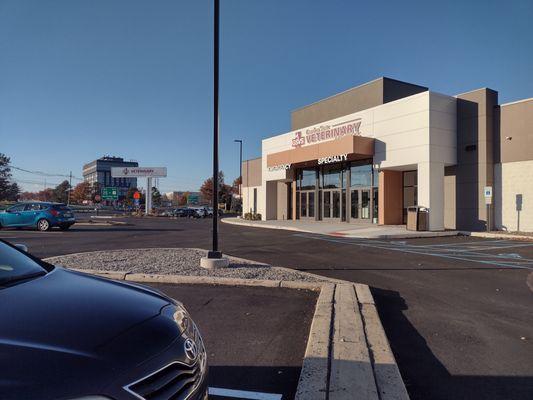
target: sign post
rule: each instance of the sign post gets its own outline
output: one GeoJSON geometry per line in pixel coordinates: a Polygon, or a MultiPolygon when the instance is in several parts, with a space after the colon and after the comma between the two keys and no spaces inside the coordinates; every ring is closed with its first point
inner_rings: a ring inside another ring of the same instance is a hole
{"type": "Polygon", "coordinates": [[[493,190],[492,186],[485,186],[484,189],[484,196],[487,209],[486,211],[487,215],[486,220],[487,218],[486,228],[487,232],[490,232],[491,228],[491,222],[492,224],[491,217],[491,207],[493,194],[493,190]]]}

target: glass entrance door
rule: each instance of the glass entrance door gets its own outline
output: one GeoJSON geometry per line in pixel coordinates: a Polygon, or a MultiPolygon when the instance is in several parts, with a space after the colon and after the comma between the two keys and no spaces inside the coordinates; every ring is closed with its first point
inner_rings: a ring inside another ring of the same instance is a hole
{"type": "Polygon", "coordinates": [[[367,220],[371,218],[371,188],[362,188],[360,189],[352,189],[350,193],[350,214],[351,220],[367,220]]]}
{"type": "Polygon", "coordinates": [[[315,191],[303,191],[298,193],[299,197],[299,203],[300,210],[299,215],[301,219],[310,218],[315,219],[315,191]]]}
{"type": "Polygon", "coordinates": [[[323,190],[322,197],[322,216],[323,220],[341,219],[342,202],[340,190],[323,190]]]}

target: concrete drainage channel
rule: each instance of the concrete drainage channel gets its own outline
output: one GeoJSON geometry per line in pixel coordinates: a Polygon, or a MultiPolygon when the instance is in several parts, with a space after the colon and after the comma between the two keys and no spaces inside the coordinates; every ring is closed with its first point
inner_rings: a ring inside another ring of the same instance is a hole
{"type": "Polygon", "coordinates": [[[373,400],[393,400],[409,399],[407,392],[378,315],[373,298],[367,285],[343,283],[344,284],[323,284],[317,303],[315,314],[312,324],[296,397],[297,400],[340,400],[358,398],[373,400]]]}
{"type": "MultiPolygon", "coordinates": [[[[340,400],[358,398],[373,400],[404,400],[409,399],[407,392],[381,323],[371,292],[367,285],[347,283],[336,281],[330,283],[243,279],[173,275],[165,275],[74,269],[80,272],[89,273],[113,279],[149,283],[156,283],[216,285],[276,287],[304,290],[320,290],[310,331],[295,399],[300,400],[340,400]]],[[[238,391],[243,398],[254,399],[253,393],[238,391]]],[[[235,397],[228,393],[224,392],[223,396],[235,397]]],[[[214,395],[219,388],[211,388],[214,395]]],[[[261,399],[270,394],[263,393],[261,399]]]]}

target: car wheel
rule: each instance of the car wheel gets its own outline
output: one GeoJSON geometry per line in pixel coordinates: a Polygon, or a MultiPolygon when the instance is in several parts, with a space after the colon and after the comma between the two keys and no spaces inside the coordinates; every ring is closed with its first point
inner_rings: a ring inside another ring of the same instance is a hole
{"type": "Polygon", "coordinates": [[[40,219],[37,223],[37,229],[40,231],[47,231],[51,229],[51,227],[49,221],[45,219],[40,219]]]}
{"type": "Polygon", "coordinates": [[[64,231],[69,229],[70,227],[70,225],[61,225],[59,226],[60,230],[64,231]]]}

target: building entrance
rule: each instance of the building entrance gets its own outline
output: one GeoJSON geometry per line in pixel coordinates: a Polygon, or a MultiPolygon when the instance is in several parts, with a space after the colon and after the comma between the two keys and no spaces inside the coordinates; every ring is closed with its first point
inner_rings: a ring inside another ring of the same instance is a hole
{"type": "Polygon", "coordinates": [[[350,222],[377,222],[377,175],[373,170],[371,160],[364,160],[351,162],[340,163],[313,168],[305,168],[297,171],[297,187],[296,191],[297,213],[297,218],[304,219],[310,219],[337,222],[343,221],[350,222]]]}
{"type": "Polygon", "coordinates": [[[353,187],[350,191],[350,220],[358,220],[356,219],[364,220],[369,220],[371,217],[371,213],[372,205],[371,198],[372,188],[363,188],[353,189],[353,187]]]}
{"type": "Polygon", "coordinates": [[[322,201],[321,208],[322,206],[322,211],[321,215],[323,220],[334,220],[341,221],[341,212],[343,205],[341,190],[321,190],[322,194],[322,201]]]}

